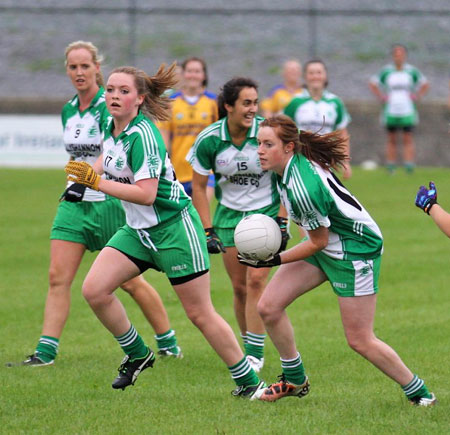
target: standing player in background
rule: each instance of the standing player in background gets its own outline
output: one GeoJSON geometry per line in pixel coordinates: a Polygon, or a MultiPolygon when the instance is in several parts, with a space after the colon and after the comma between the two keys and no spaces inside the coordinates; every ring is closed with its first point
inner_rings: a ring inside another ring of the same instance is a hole
{"type": "Polygon", "coordinates": [[[392,48],[392,57],[393,63],[387,65],[376,75],[372,77],[369,83],[370,89],[383,105],[382,122],[388,132],[385,155],[387,168],[390,173],[394,172],[397,161],[397,131],[402,130],[403,148],[403,163],[407,172],[412,172],[415,165],[415,148],[412,131],[418,122],[418,113],[416,107],[416,101],[420,100],[429,89],[429,83],[419,70],[406,62],[407,56],[407,50],[405,46],[396,43],[392,48]]]}
{"type": "MultiPolygon", "coordinates": [[[[284,113],[292,119],[300,130],[305,131],[318,132],[325,134],[335,131],[345,140],[346,150],[346,154],[350,160],[350,145],[347,127],[351,119],[343,102],[339,97],[327,90],[328,82],[328,73],[325,64],[320,59],[314,59],[307,62],[304,67],[304,76],[307,94],[295,97],[284,110],[284,113]]],[[[351,167],[348,159],[343,166],[343,176],[346,180],[351,177],[351,167]]]]}
{"type": "Polygon", "coordinates": [[[114,336],[126,354],[112,387],[123,389],[132,384],[141,371],[152,366],[155,358],[129,320],[123,306],[114,293],[119,284],[151,268],[164,272],[174,288],[189,318],[200,330],[213,348],[227,365],[237,386],[232,395],[251,399],[265,385],[250,367],[240,348],[231,328],[215,310],[212,304],[210,292],[209,262],[206,241],[200,219],[191,201],[176,177],[161,135],[151,119],[164,120],[169,117],[170,99],[163,93],[175,83],[174,65],[168,69],[161,66],[155,76],[149,77],[144,71],[131,67],[116,68],[109,77],[106,88],[107,107],[113,118],[105,128],[103,154],[92,168],[87,162],[69,162],[66,168],[69,178],[121,199],[126,212],[127,224],[120,228],[97,257],[83,284],[83,294],[100,321],[114,336]],[[102,179],[94,170],[105,173],[107,179],[102,179]]]}
{"type": "Polygon", "coordinates": [[[437,202],[437,192],[435,184],[433,182],[429,182],[429,186],[428,190],[425,186],[421,186],[416,194],[415,205],[420,208],[426,213],[431,216],[433,220],[443,233],[450,237],[450,214],[443,209],[437,202]]]}
{"type": "Polygon", "coordinates": [[[262,118],[257,116],[258,104],[257,85],[252,79],[238,77],[226,82],[219,97],[219,115],[221,119],[201,132],[197,138],[189,157],[194,170],[193,181],[193,203],[200,215],[207,237],[209,253],[223,253],[223,260],[234,290],[234,310],[244,343],[247,356],[254,369],[258,371],[263,367],[265,331],[263,323],[256,309],[257,303],[262,293],[269,273],[269,269],[254,270],[240,264],[237,259],[237,252],[234,242],[234,229],[244,216],[256,213],[263,213],[276,219],[283,231],[283,243],[285,248],[289,237],[286,230],[287,219],[278,215],[280,204],[279,196],[271,173],[261,170],[257,149],[256,135],[262,118]],[[212,221],[206,190],[210,170],[214,173],[216,181],[216,196],[218,204],[212,221]]]}
{"type": "MultiPolygon", "coordinates": [[[[171,95],[172,103],[172,109],[170,119],[160,123],[159,127],[170,156],[177,178],[183,185],[187,194],[192,196],[192,168],[185,158],[200,131],[214,122],[218,119],[217,99],[216,95],[206,90],[208,82],[207,66],[203,59],[196,57],[191,57],[183,61],[181,68],[181,90],[171,95]]],[[[211,199],[214,194],[214,177],[211,175],[208,181],[208,198],[211,199]]]]}
{"type": "MultiPolygon", "coordinates": [[[[71,286],[83,256],[87,249],[92,252],[102,249],[110,238],[125,222],[125,214],[119,200],[76,183],[69,183],[61,199],[51,232],[51,245],[49,279],[49,287],[45,309],[42,333],[35,351],[22,364],[29,366],[44,366],[53,364],[58,352],[60,338],[69,314],[71,295],[71,286]]],[[[71,161],[94,163],[102,151],[102,133],[103,123],[109,115],[106,108],[102,75],[100,69],[101,59],[95,46],[91,42],[77,41],[68,45],[65,52],[66,60],[66,71],[77,93],[62,109],[62,120],[64,131],[64,142],[71,161]]],[[[170,327],[169,320],[159,294],[139,275],[128,282],[120,283],[122,288],[133,297],[156,332],[156,339],[162,356],[181,356],[174,332],[170,327]]]]}
{"type": "Polygon", "coordinates": [[[282,372],[281,379],[256,395],[263,401],[274,401],[287,396],[303,397],[309,392],[309,384],[300,354],[297,349],[292,326],[285,309],[296,299],[326,281],[330,282],[338,300],[344,332],[349,346],[401,386],[411,404],[430,407],[436,403],[435,395],[429,392],[423,381],[411,372],[392,348],[374,335],[374,323],[383,240],[381,232],[376,223],[355,197],[351,195],[339,181],[333,172],[333,168],[346,163],[345,140],[337,131],[323,136],[309,131],[298,132],[295,123],[284,115],[262,121],[258,135],[258,151],[262,168],[276,172],[277,184],[283,202],[293,221],[308,231],[308,239],[266,261],[249,260],[241,257],[240,261],[256,268],[281,265],[267,286],[258,304],[258,308],[268,332],[281,357],[282,372]]]}
{"type": "Polygon", "coordinates": [[[263,117],[267,118],[282,112],[284,108],[288,105],[294,96],[300,96],[306,94],[306,90],[302,86],[302,70],[301,63],[295,59],[291,59],[286,61],[283,65],[282,71],[283,83],[275,86],[270,91],[268,97],[262,100],[260,104],[260,107],[263,117]]]}

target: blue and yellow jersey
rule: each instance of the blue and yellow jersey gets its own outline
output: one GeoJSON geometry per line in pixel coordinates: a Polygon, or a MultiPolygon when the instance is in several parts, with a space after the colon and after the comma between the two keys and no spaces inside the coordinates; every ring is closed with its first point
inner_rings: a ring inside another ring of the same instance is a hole
{"type": "Polygon", "coordinates": [[[271,89],[268,94],[267,98],[263,99],[260,104],[260,107],[263,112],[268,111],[275,115],[276,114],[282,113],[283,109],[290,103],[294,96],[303,96],[307,94],[307,91],[301,87],[297,89],[292,93],[286,89],[286,88],[283,84],[279,84],[271,89]]]}
{"type": "Polygon", "coordinates": [[[159,128],[170,133],[171,138],[170,157],[177,177],[180,182],[187,182],[191,181],[193,172],[190,164],[186,160],[186,156],[197,136],[202,130],[213,123],[218,120],[218,115],[217,96],[213,93],[206,91],[202,94],[196,102],[191,105],[180,90],[169,97],[173,100],[171,118],[170,120],[159,123],[159,128]]]}

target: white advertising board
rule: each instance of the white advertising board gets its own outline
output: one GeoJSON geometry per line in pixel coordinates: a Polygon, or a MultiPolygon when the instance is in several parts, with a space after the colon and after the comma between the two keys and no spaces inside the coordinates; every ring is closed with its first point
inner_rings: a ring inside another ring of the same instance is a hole
{"type": "Polygon", "coordinates": [[[64,146],[62,138],[62,125],[60,115],[0,115],[0,166],[23,168],[29,167],[54,168],[58,167],[63,168],[69,158],[64,146]]]}

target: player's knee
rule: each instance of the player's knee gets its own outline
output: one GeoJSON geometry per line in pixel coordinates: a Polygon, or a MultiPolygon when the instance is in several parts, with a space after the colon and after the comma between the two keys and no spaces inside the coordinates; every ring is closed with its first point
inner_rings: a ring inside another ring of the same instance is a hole
{"type": "Polygon", "coordinates": [[[246,289],[245,285],[235,285],[237,286],[233,286],[234,297],[242,302],[245,302],[247,293],[247,289],[246,289]]]}
{"type": "Polygon", "coordinates": [[[205,305],[201,307],[197,306],[192,306],[186,309],[185,308],[186,314],[189,319],[196,327],[202,331],[207,327],[208,323],[214,322],[211,316],[216,312],[212,306],[205,306],[205,305]]]}
{"type": "Polygon", "coordinates": [[[49,287],[50,291],[58,291],[63,290],[70,289],[71,282],[59,268],[50,267],[48,276],[49,282],[49,287]]]}
{"type": "Polygon", "coordinates": [[[143,275],[139,275],[121,284],[121,289],[122,289],[133,297],[141,290],[146,290],[150,291],[152,289],[148,289],[149,286],[142,276],[143,275]]]}
{"type": "Polygon", "coordinates": [[[186,313],[189,319],[198,329],[203,330],[206,323],[206,318],[205,314],[198,310],[191,310],[186,313]]]}
{"type": "Polygon", "coordinates": [[[264,289],[265,280],[259,279],[255,279],[257,280],[253,280],[249,281],[247,291],[253,295],[260,295],[263,293],[264,289]]]}
{"type": "Polygon", "coordinates": [[[130,283],[130,281],[127,281],[120,286],[122,290],[123,290],[133,297],[135,294],[137,290],[137,285],[134,284],[136,283],[130,283]]]}
{"type": "Polygon", "coordinates": [[[82,288],[82,294],[83,296],[91,307],[102,305],[103,301],[103,299],[102,295],[98,290],[94,284],[95,283],[88,278],[84,281],[82,288]]]}
{"type": "Polygon", "coordinates": [[[264,323],[270,323],[275,316],[275,311],[272,304],[269,303],[262,299],[260,299],[257,305],[257,310],[261,318],[263,319],[264,323]]]}
{"type": "Polygon", "coordinates": [[[366,355],[370,347],[371,342],[368,338],[363,335],[355,334],[350,334],[345,338],[347,338],[347,342],[350,348],[356,352],[362,355],[366,355]]]}
{"type": "Polygon", "coordinates": [[[83,296],[90,305],[90,300],[92,299],[93,295],[92,289],[89,282],[86,280],[85,280],[82,287],[82,294],[83,296]]]}

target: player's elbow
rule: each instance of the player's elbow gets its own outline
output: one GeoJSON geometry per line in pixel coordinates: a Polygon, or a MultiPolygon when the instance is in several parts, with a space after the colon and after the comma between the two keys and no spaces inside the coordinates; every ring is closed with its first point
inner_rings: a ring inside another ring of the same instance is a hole
{"type": "Polygon", "coordinates": [[[328,240],[324,241],[320,240],[322,241],[315,243],[315,245],[317,249],[317,251],[320,251],[326,248],[328,244],[328,240]]]}
{"type": "Polygon", "coordinates": [[[311,241],[316,251],[320,251],[326,248],[328,244],[328,235],[323,235],[323,236],[315,238],[312,240],[311,241]]]}
{"type": "Polygon", "coordinates": [[[130,199],[129,201],[139,205],[147,206],[151,206],[155,202],[156,196],[155,192],[151,191],[152,192],[146,191],[145,190],[135,194],[134,200],[130,199]]]}
{"type": "Polygon", "coordinates": [[[143,198],[142,197],[142,202],[140,202],[140,204],[145,206],[149,206],[153,205],[155,201],[155,197],[152,195],[151,196],[147,196],[143,198]]]}

